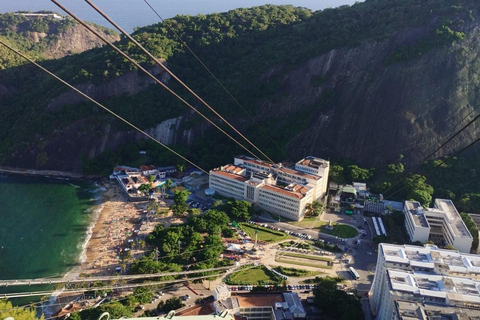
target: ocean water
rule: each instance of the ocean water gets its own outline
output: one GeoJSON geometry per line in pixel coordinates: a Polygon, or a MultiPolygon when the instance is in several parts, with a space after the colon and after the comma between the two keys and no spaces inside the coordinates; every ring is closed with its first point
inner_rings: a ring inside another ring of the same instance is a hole
{"type": "MultiPolygon", "coordinates": [[[[94,205],[98,202],[98,190],[93,183],[10,175],[0,175],[0,279],[12,279],[62,276],[79,263],[93,214],[94,205]]],[[[10,287],[1,292],[13,292],[16,288],[10,287]]]]}
{"type": "MultiPolygon", "coordinates": [[[[281,5],[288,4],[308,8],[315,11],[327,8],[332,8],[344,5],[351,5],[355,3],[355,0],[161,0],[146,0],[164,19],[173,17],[178,14],[187,15],[207,14],[217,12],[224,12],[238,8],[243,8],[263,5],[268,4],[281,5]]],[[[132,32],[135,27],[140,27],[160,22],[159,19],[143,0],[92,0],[93,3],[106,13],[128,32],[132,32]]],[[[9,12],[15,12],[20,10],[33,11],[49,10],[64,14],[64,12],[49,0],[1,0],[0,13],[9,12]]],[[[60,0],[59,2],[82,19],[108,27],[112,26],[106,21],[83,0],[60,0]]]]}

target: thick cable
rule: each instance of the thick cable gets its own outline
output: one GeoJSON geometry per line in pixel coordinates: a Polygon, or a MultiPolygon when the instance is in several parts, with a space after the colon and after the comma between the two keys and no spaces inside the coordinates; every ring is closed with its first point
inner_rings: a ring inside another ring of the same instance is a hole
{"type": "MultiPolygon", "coordinates": [[[[470,143],[465,147],[460,150],[451,156],[452,158],[456,156],[462,152],[466,150],[476,143],[480,141],[480,138],[477,138],[476,140],[470,143]]],[[[434,169],[443,164],[445,164],[445,162],[446,161],[442,160],[433,167],[425,174],[427,175],[434,169]]],[[[405,188],[407,186],[404,186],[398,190],[390,195],[389,195],[390,197],[396,194],[405,188]]]]}
{"type": "Polygon", "coordinates": [[[259,157],[250,150],[244,146],[203,114],[181,97],[153,75],[144,68],[137,62],[114,45],[108,40],[98,32],[75,15],[67,9],[56,0],[51,0],[51,1],[79,23],[103,41],[115,51],[127,60],[144,73],[155,82],[161,86],[188,107],[207,121],[241,147],[253,156],[258,159],[259,157]]]}
{"type": "Polygon", "coordinates": [[[208,174],[208,172],[202,168],[178,153],[161,142],[154,137],[150,135],[119,115],[104,106],[103,105],[84,93],[65,81],[53,73],[43,67],[28,57],[7,44],[0,39],[0,43],[6,47],[31,63],[60,82],[76,92],[82,96],[95,104],[115,117],[133,128],[150,139],[154,141],[169,151],[173,153],[180,158],[203,172],[208,174]]]}
{"type": "MultiPolygon", "coordinates": [[[[409,170],[409,173],[412,173],[419,169],[427,160],[437,152],[452,140],[469,126],[480,117],[480,113],[475,117],[456,133],[448,139],[442,145],[432,152],[427,156],[416,166],[411,170],[409,170]]],[[[401,182],[406,179],[407,175],[408,174],[404,172],[402,178],[393,184],[385,191],[384,190],[384,194],[387,194],[393,187],[397,185],[401,182]]],[[[473,108],[460,122],[455,125],[451,131],[454,129],[474,112],[473,108]]],[[[395,180],[398,176],[393,179],[395,180]]],[[[399,176],[402,175],[401,173],[399,176]]]]}
{"type": "Polygon", "coordinates": [[[263,128],[250,114],[243,106],[223,84],[213,73],[205,64],[200,58],[176,32],[160,15],[151,5],[147,0],[144,0],[148,7],[155,13],[162,23],[166,25],[169,30],[173,33],[178,40],[196,59],[206,71],[210,74],[229,96],[243,111],[250,119],[260,130],[273,144],[280,152],[284,152],[263,128]]]}
{"type": "Polygon", "coordinates": [[[246,137],[232,125],[214,109],[189,87],[182,81],[172,72],[154,56],[129,34],[125,31],[107,15],[99,8],[93,4],[90,0],[85,0],[89,5],[110,23],[136,46],[174,79],[191,94],[218,117],[241,137],[259,152],[267,159],[272,163],[275,163],[269,157],[246,137]]]}

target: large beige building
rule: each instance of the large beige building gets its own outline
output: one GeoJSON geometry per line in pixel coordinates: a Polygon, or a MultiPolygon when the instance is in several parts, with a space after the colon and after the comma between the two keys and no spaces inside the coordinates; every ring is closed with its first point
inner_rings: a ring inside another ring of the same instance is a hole
{"type": "Polygon", "coordinates": [[[371,309],[377,320],[404,319],[399,316],[408,312],[404,309],[413,308],[415,303],[423,303],[423,309],[431,309],[426,305],[433,304],[448,307],[471,308],[480,309],[480,256],[442,249],[432,246],[423,247],[407,245],[395,245],[383,243],[379,245],[378,256],[374,279],[369,294],[371,309]],[[400,310],[397,301],[413,302],[410,306],[402,303],[400,310]]]}
{"type": "Polygon", "coordinates": [[[307,157],[297,162],[293,168],[287,167],[282,164],[272,164],[249,157],[239,156],[234,159],[234,163],[211,170],[210,175],[209,186],[221,195],[247,201],[253,203],[266,210],[292,220],[300,220],[304,217],[306,204],[324,197],[326,193],[329,168],[329,162],[319,158],[307,157]]]}
{"type": "Polygon", "coordinates": [[[471,249],[473,238],[451,200],[443,199],[436,199],[433,208],[423,208],[418,201],[405,201],[404,211],[405,215],[405,226],[411,241],[419,241],[424,243],[432,239],[435,243],[450,244],[460,251],[468,253],[471,249]]]}

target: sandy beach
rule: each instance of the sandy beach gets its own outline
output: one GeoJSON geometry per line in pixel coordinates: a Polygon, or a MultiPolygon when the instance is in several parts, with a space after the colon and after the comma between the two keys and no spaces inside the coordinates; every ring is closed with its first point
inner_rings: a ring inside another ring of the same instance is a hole
{"type": "Polygon", "coordinates": [[[124,263],[131,263],[133,259],[141,257],[143,252],[138,245],[138,240],[144,240],[150,232],[154,230],[155,225],[163,219],[156,217],[152,214],[146,212],[146,207],[149,201],[135,202],[129,202],[126,195],[116,181],[107,181],[100,185],[106,189],[102,194],[102,200],[97,209],[101,209],[95,222],[93,227],[91,236],[87,244],[84,259],[79,269],[76,273],[83,275],[112,275],[118,273],[115,269],[122,266],[122,258],[128,251],[131,259],[125,259],[124,263]]]}

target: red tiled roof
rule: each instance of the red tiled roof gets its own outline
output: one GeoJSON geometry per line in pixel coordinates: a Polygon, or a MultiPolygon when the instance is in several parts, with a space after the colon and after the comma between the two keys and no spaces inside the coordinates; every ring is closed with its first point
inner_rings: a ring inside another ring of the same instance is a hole
{"type": "Polygon", "coordinates": [[[208,315],[213,314],[215,310],[214,309],[210,303],[204,303],[206,304],[199,305],[195,305],[194,307],[183,310],[176,315],[180,316],[185,316],[204,315],[208,315]]]}
{"type": "Polygon", "coordinates": [[[320,177],[313,175],[301,172],[296,170],[286,168],[282,168],[278,170],[288,173],[293,174],[300,176],[306,177],[311,179],[318,180],[320,179],[320,177]]]}
{"type": "Polygon", "coordinates": [[[282,194],[293,198],[301,199],[305,196],[304,195],[298,192],[289,191],[279,187],[269,185],[265,185],[260,188],[272,191],[276,193],[282,194]]]}
{"type": "Polygon", "coordinates": [[[268,294],[248,294],[242,295],[232,296],[232,298],[237,298],[240,307],[244,308],[245,307],[251,307],[258,306],[256,307],[267,306],[274,307],[276,302],[285,302],[281,293],[270,293],[268,294]]]}
{"type": "Polygon", "coordinates": [[[226,177],[239,181],[245,182],[249,180],[248,178],[238,175],[230,173],[223,171],[217,170],[211,171],[212,174],[214,174],[226,177]]]}
{"type": "Polygon", "coordinates": [[[142,171],[155,170],[156,170],[156,167],[153,165],[142,165],[139,167],[142,171]]]}

